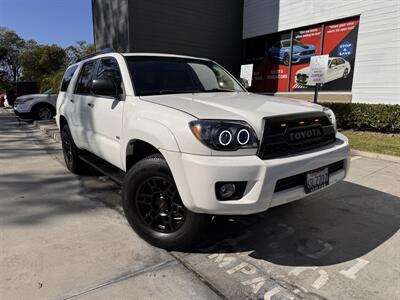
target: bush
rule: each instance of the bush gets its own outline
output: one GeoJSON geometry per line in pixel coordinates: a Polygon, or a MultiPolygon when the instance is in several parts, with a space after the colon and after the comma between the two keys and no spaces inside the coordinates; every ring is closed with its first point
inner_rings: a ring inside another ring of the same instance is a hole
{"type": "Polygon", "coordinates": [[[332,109],[335,113],[337,120],[338,128],[345,129],[349,129],[369,131],[375,131],[389,133],[400,133],[400,105],[371,104],[353,103],[323,103],[323,105],[332,109]]]}

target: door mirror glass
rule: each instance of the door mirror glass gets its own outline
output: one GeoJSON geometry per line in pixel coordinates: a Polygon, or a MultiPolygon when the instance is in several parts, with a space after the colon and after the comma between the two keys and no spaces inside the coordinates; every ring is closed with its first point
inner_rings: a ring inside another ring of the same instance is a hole
{"type": "Polygon", "coordinates": [[[108,96],[118,98],[118,91],[117,87],[115,83],[112,79],[108,77],[103,77],[105,78],[94,79],[92,82],[92,92],[97,95],[108,96]]]}

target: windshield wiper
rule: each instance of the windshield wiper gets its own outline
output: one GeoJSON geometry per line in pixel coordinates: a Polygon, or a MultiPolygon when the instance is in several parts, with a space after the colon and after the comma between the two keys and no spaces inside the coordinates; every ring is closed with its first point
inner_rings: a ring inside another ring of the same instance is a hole
{"type": "Polygon", "coordinates": [[[187,93],[199,93],[204,91],[198,90],[161,90],[157,93],[162,94],[170,94],[187,93]]]}
{"type": "Polygon", "coordinates": [[[224,89],[219,88],[215,88],[210,90],[206,90],[203,92],[236,92],[236,90],[224,89]]]}

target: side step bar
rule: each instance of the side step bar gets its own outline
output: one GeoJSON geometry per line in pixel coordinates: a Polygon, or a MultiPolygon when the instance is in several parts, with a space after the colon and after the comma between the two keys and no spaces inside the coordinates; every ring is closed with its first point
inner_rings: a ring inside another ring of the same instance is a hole
{"type": "Polygon", "coordinates": [[[102,159],[93,154],[88,153],[84,153],[84,154],[79,155],[80,159],[101,173],[108,177],[113,181],[119,185],[122,185],[124,180],[125,174],[126,173],[102,159]]]}

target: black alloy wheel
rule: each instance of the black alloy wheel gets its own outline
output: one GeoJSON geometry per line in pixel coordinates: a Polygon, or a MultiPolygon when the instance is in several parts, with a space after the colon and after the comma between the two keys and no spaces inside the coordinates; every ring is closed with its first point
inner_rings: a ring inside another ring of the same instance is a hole
{"type": "Polygon", "coordinates": [[[155,154],[141,160],[130,168],[125,177],[122,189],[122,204],[126,218],[131,226],[139,236],[151,244],[158,247],[171,250],[186,250],[191,248],[198,242],[201,235],[208,223],[208,216],[192,212],[186,208],[179,194],[176,184],[166,161],[161,154],[155,154]]]}
{"type": "Polygon", "coordinates": [[[143,181],[137,189],[135,202],[140,216],[143,222],[155,230],[164,233],[169,233],[174,232],[180,228],[184,221],[186,216],[186,208],[184,207],[175,184],[168,178],[155,176],[143,181]]]}

